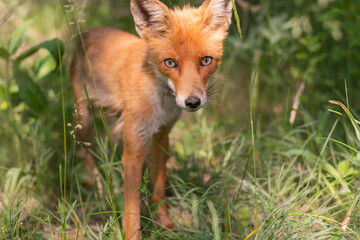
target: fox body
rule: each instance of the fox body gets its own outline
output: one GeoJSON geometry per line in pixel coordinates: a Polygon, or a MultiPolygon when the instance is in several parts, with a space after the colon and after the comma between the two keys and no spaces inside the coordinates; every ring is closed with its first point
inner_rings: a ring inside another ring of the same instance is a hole
{"type": "MultiPolygon", "coordinates": [[[[152,199],[154,205],[165,199],[166,175],[166,163],[168,152],[168,137],[170,130],[181,114],[181,110],[196,111],[207,103],[208,79],[219,65],[222,57],[223,42],[227,35],[227,30],[231,21],[232,7],[231,0],[207,0],[198,8],[189,7],[170,9],[158,0],[131,0],[130,4],[138,37],[116,29],[103,27],[91,29],[81,34],[77,41],[76,52],[73,58],[71,69],[71,78],[76,102],[79,110],[78,121],[82,126],[79,132],[80,140],[87,142],[91,140],[92,119],[87,97],[91,100],[91,106],[100,106],[118,117],[112,129],[113,139],[123,139],[124,147],[122,158],[124,169],[124,205],[125,209],[124,224],[127,239],[141,239],[140,226],[140,195],[137,190],[141,183],[142,167],[145,157],[150,153],[152,163],[150,175],[154,193],[152,199]],[[87,91],[86,97],[84,85],[87,91]]],[[[161,227],[174,227],[168,216],[166,204],[162,204],[157,211],[157,221],[161,227]]],[[[88,174],[91,175],[94,168],[94,159],[84,146],[84,161],[88,174]]]]}

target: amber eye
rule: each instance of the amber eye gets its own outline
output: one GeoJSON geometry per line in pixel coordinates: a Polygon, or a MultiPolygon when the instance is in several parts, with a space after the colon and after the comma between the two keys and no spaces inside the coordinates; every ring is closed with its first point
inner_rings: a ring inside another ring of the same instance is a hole
{"type": "Polygon", "coordinates": [[[173,59],[169,58],[165,59],[164,62],[165,66],[169,68],[173,68],[177,67],[177,65],[173,59]]]}
{"type": "Polygon", "coordinates": [[[202,66],[207,66],[211,64],[213,59],[213,58],[209,56],[204,56],[206,57],[202,58],[201,63],[202,66]]]}

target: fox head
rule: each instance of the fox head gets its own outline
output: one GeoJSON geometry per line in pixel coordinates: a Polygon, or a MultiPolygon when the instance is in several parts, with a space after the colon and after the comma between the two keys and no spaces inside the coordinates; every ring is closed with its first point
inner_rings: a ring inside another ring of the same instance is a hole
{"type": "Polygon", "coordinates": [[[176,104],[185,110],[194,111],[204,106],[207,101],[208,80],[212,73],[216,70],[220,63],[223,52],[223,42],[227,35],[227,30],[231,22],[232,8],[232,4],[231,0],[205,0],[203,4],[198,8],[194,8],[187,6],[182,9],[176,8],[172,11],[164,4],[158,0],[131,0],[131,11],[134,18],[137,33],[147,42],[149,59],[159,73],[164,76],[170,89],[171,89],[176,97],[176,104]]]}

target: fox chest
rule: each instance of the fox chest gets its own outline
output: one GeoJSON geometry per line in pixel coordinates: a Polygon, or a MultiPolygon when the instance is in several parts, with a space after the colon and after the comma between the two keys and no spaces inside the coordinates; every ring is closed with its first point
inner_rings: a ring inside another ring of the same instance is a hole
{"type": "Polygon", "coordinates": [[[181,108],[177,106],[175,101],[172,96],[157,96],[152,106],[153,110],[153,114],[142,122],[140,129],[140,133],[143,139],[149,140],[155,133],[159,132],[160,128],[165,127],[171,128],[179,118],[181,115],[181,108]]]}

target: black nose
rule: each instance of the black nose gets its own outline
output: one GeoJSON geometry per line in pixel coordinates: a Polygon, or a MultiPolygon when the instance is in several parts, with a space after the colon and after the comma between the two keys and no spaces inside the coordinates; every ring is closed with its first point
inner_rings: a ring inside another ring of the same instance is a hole
{"type": "Polygon", "coordinates": [[[189,108],[194,109],[200,106],[201,101],[198,97],[194,96],[192,96],[188,97],[185,101],[185,105],[189,108]]]}

